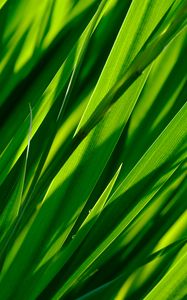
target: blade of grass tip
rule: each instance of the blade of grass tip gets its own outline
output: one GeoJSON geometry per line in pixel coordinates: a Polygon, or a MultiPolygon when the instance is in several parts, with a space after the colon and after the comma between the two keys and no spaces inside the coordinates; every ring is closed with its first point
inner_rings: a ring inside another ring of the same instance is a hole
{"type": "Polygon", "coordinates": [[[91,229],[94,225],[101,213],[105,205],[105,204],[109,197],[113,187],[118,177],[121,170],[122,164],[120,166],[106,188],[96,203],[91,210],[89,210],[88,214],[84,221],[74,236],[72,236],[71,241],[65,249],[60,251],[57,255],[52,257],[52,260],[47,262],[47,266],[44,265],[46,258],[49,259],[49,257],[44,257],[40,264],[37,267],[34,273],[33,278],[31,278],[32,282],[31,287],[32,285],[32,290],[29,296],[28,300],[34,300],[41,292],[50,282],[53,277],[62,267],[62,261],[64,265],[77,249],[80,245],[91,229]],[[59,257],[61,263],[57,264],[53,265],[53,259],[58,259],[59,257]],[[41,281],[38,283],[38,275],[41,281]],[[33,283],[37,282],[36,287],[33,283]]]}
{"type": "MultiPolygon", "coordinates": [[[[88,215],[87,216],[84,220],[82,224],[79,228],[77,232],[73,237],[73,248],[78,248],[78,246],[83,239],[90,230],[98,218],[106,203],[109,197],[113,187],[118,177],[121,170],[122,165],[120,165],[120,166],[109,183],[104,191],[98,200],[93,207],[88,211],[88,215]]],[[[64,260],[71,256],[70,251],[71,248],[72,250],[72,246],[70,242],[70,250],[69,247],[65,251],[64,260]]],[[[72,235],[70,238],[72,239],[72,235]]]]}
{"type": "Polygon", "coordinates": [[[79,51],[77,56],[72,74],[67,88],[66,93],[57,117],[57,122],[61,123],[60,122],[62,117],[63,117],[63,113],[67,103],[69,99],[73,88],[77,78],[87,49],[90,39],[96,28],[103,11],[107,2],[107,0],[103,0],[100,5],[96,13],[93,18],[88,27],[85,31],[85,35],[83,35],[83,36],[79,51]]]}
{"type": "MultiPolygon", "coordinates": [[[[4,236],[9,228],[11,224],[12,224],[19,214],[20,209],[22,202],[22,198],[26,174],[27,164],[29,153],[31,137],[32,127],[32,109],[29,103],[30,119],[29,124],[28,139],[28,143],[26,151],[26,154],[23,162],[22,169],[20,172],[20,178],[16,187],[15,191],[13,193],[12,197],[9,199],[8,204],[2,216],[2,218],[0,222],[1,226],[3,229],[4,233],[2,237],[1,238],[4,236]]],[[[8,243],[8,240],[7,240],[4,247],[6,247],[6,243],[8,243]]]]}

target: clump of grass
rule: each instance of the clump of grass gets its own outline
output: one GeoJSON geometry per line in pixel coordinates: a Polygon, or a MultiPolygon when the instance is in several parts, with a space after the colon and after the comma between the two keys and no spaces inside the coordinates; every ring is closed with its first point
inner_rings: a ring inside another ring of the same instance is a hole
{"type": "Polygon", "coordinates": [[[187,26],[187,0],[152,1],[134,0],[125,1],[115,0],[71,0],[17,1],[0,1],[1,46],[0,63],[0,193],[1,197],[0,208],[0,298],[20,300],[49,299],[147,299],[184,299],[187,295],[187,254],[186,173],[187,83],[186,78],[187,26]]]}

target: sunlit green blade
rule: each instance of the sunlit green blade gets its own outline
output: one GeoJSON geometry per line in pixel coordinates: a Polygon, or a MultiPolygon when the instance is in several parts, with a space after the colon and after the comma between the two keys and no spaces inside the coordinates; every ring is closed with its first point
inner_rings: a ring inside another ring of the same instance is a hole
{"type": "MultiPolygon", "coordinates": [[[[187,254],[183,254],[185,255],[171,268],[168,273],[148,295],[145,299],[154,299],[160,295],[161,292],[162,294],[162,298],[165,299],[185,299],[187,292],[186,277],[187,279],[187,270],[186,266],[187,262],[187,254]]],[[[185,250],[187,250],[187,247],[185,247],[185,250]]]]}
{"type": "Polygon", "coordinates": [[[129,134],[127,138],[126,145],[123,155],[123,158],[126,164],[121,173],[121,180],[132,168],[135,163],[140,159],[143,154],[180,108],[186,101],[185,96],[187,89],[187,83],[185,58],[186,48],[187,50],[186,30],[180,35],[178,36],[162,54],[156,62],[153,67],[137,106],[133,112],[129,129],[129,134]],[[141,135],[141,139],[137,138],[141,135]],[[133,147],[135,143],[137,147],[133,147]]]}
{"type": "Polygon", "coordinates": [[[8,0],[1,0],[0,3],[0,10],[2,8],[7,1],[8,0]]]}

